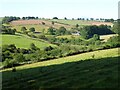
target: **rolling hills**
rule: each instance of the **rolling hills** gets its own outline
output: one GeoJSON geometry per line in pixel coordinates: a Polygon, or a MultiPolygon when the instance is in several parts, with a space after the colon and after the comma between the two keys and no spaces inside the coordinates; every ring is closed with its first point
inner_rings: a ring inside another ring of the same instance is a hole
{"type": "Polygon", "coordinates": [[[13,29],[14,28],[19,31],[20,31],[21,27],[25,26],[28,30],[29,28],[33,27],[37,30],[35,31],[40,31],[41,32],[44,28],[46,32],[48,28],[51,27],[57,28],[57,29],[61,27],[62,26],[68,29],[69,31],[72,27],[73,29],[77,23],[78,24],[81,26],[88,25],[99,25],[97,26],[104,24],[102,25],[106,25],[113,26],[113,24],[109,22],[105,22],[95,21],[89,21],[83,20],[85,21],[81,20],[70,20],[58,19],[60,20],[52,19],[50,20],[46,19],[43,19],[39,20],[19,20],[13,21],[10,23],[10,27],[11,25],[13,29]],[[44,21],[45,24],[44,25],[42,24],[44,21]],[[51,23],[54,22],[54,24],[51,23]]]}

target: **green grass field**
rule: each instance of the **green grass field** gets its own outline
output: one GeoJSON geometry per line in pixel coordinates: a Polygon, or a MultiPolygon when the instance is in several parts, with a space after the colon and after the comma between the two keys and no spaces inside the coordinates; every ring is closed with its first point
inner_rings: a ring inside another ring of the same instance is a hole
{"type": "Polygon", "coordinates": [[[20,34],[12,35],[2,34],[4,35],[0,35],[0,36],[2,39],[2,43],[0,43],[0,46],[7,44],[14,44],[19,48],[29,48],[31,43],[34,43],[38,48],[43,49],[45,47],[50,46],[54,46],[56,45],[48,44],[50,43],[44,41],[31,38],[25,35],[20,34]]]}
{"type": "Polygon", "coordinates": [[[74,90],[82,88],[101,88],[99,87],[106,88],[117,88],[118,84],[118,58],[120,58],[118,54],[118,48],[113,49],[103,50],[91,52],[62,58],[49,61],[45,61],[27,65],[20,66],[16,67],[17,71],[16,72],[12,72],[11,69],[6,69],[2,71],[3,79],[3,89],[12,88],[24,88],[33,90],[33,89],[50,88],[65,88],[69,87],[74,88],[74,90]],[[92,54],[95,54],[95,58],[94,59],[92,58],[91,57],[92,54]]]}
{"type": "Polygon", "coordinates": [[[68,20],[60,19],[58,20],[54,19],[49,21],[55,21],[59,23],[60,23],[71,25],[75,25],[77,24],[82,25],[91,25],[91,22],[95,22],[93,21],[89,21],[77,20],[68,20]]]}

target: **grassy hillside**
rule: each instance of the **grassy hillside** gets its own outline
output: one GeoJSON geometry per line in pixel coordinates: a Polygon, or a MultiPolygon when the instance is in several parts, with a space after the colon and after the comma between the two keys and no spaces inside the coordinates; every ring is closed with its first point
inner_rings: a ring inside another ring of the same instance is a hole
{"type": "Polygon", "coordinates": [[[52,21],[44,20],[20,20],[16,21],[13,21],[9,24],[13,27],[11,28],[14,28],[19,31],[21,30],[21,27],[25,26],[29,31],[29,28],[33,27],[37,30],[35,31],[42,31],[44,28],[46,32],[48,28],[51,27],[58,28],[62,26],[63,26],[68,29],[70,29],[72,26],[62,24],[58,23],[54,23],[54,24],[53,26],[52,21]],[[46,23],[43,25],[42,22],[46,23]]]}
{"type": "Polygon", "coordinates": [[[42,49],[47,46],[51,46],[49,45],[53,46],[55,45],[50,44],[47,42],[45,42],[41,40],[37,40],[29,37],[25,35],[18,34],[14,35],[3,35],[5,34],[1,35],[0,36],[2,39],[2,44],[0,44],[0,46],[6,44],[14,44],[19,48],[29,48],[31,43],[33,43],[38,47],[42,49]]]}
{"type": "Polygon", "coordinates": [[[37,30],[35,31],[40,31],[40,32],[44,29],[45,29],[45,33],[49,27],[53,27],[58,29],[59,28],[62,26],[63,26],[69,30],[74,27],[75,27],[76,24],[79,24],[80,26],[87,25],[102,25],[100,24],[109,25],[114,25],[112,23],[106,22],[91,21],[81,20],[70,20],[58,19],[60,20],[53,19],[49,20],[45,19],[41,20],[43,19],[39,20],[21,20],[13,21],[9,24],[13,27],[11,28],[14,28],[19,31],[21,30],[21,27],[25,26],[29,31],[29,28],[33,27],[37,30]],[[54,24],[52,24],[52,21],[54,21],[54,24]],[[42,22],[46,23],[43,25],[42,22]]]}
{"type": "Polygon", "coordinates": [[[71,25],[75,26],[76,24],[83,25],[99,25],[104,24],[109,25],[113,25],[113,24],[108,22],[106,23],[104,22],[94,21],[80,20],[66,20],[62,19],[56,20],[58,19],[54,19],[49,21],[54,21],[62,24],[71,25]]]}
{"type": "Polygon", "coordinates": [[[112,49],[97,51],[91,52],[63,58],[53,60],[49,61],[41,62],[27,65],[16,67],[17,71],[15,72],[11,72],[11,69],[7,69],[3,71],[2,70],[3,78],[3,88],[22,88],[31,89],[50,88],[61,88],[71,87],[75,89],[73,90],[80,88],[101,88],[99,87],[106,88],[116,88],[118,85],[118,61],[120,58],[119,56],[118,58],[118,48],[114,48],[116,49],[112,49]],[[95,58],[94,59],[92,58],[91,57],[92,54],[95,54],[95,58]]]}
{"type": "Polygon", "coordinates": [[[43,28],[44,29],[46,33],[48,31],[46,30],[50,27],[42,25],[36,25],[32,24],[34,25],[16,25],[11,27],[14,28],[18,31],[21,31],[21,27],[26,27],[28,31],[31,27],[34,27],[37,32],[42,32],[43,28]]]}

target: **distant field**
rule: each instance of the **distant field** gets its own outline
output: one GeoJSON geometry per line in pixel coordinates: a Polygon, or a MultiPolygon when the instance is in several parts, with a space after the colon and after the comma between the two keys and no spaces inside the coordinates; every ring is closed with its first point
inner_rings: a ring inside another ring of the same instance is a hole
{"type": "Polygon", "coordinates": [[[0,35],[1,38],[2,36],[2,44],[0,44],[0,46],[6,44],[14,44],[19,48],[29,48],[31,43],[33,43],[38,47],[43,49],[44,47],[52,45],[50,46],[55,46],[46,42],[33,39],[23,35],[19,35],[17,34],[15,35],[0,35]]]}
{"type": "Polygon", "coordinates": [[[74,25],[78,24],[81,25],[102,25],[100,24],[106,25],[110,25],[110,26],[114,24],[107,22],[103,22],[93,21],[79,20],[65,20],[61,19],[63,20],[59,20],[53,19],[55,20],[49,20],[51,21],[55,21],[61,23],[70,25],[74,25]]]}
{"type": "Polygon", "coordinates": [[[117,88],[118,86],[118,61],[120,57],[118,57],[118,48],[113,49],[103,50],[91,52],[62,58],[53,60],[40,62],[32,64],[20,66],[16,67],[17,71],[15,72],[11,72],[11,69],[6,69],[2,71],[3,78],[2,83],[4,89],[7,88],[20,88],[33,89],[52,88],[65,88],[69,87],[78,89],[83,88],[101,88],[99,87],[106,88],[117,88]],[[90,56],[94,54],[95,54],[95,58],[94,59],[90,56]],[[80,61],[83,60],[85,61],[80,61]]]}
{"type": "Polygon", "coordinates": [[[62,26],[66,27],[67,29],[71,28],[71,26],[57,23],[54,23],[54,26],[51,21],[45,20],[18,20],[16,21],[12,21],[10,24],[12,27],[18,30],[20,30],[22,26],[24,26],[28,29],[32,27],[33,27],[37,30],[35,31],[42,31],[44,28],[46,30],[50,27],[58,28],[62,26]],[[45,24],[44,26],[42,23],[43,21],[45,24]]]}
{"type": "Polygon", "coordinates": [[[33,27],[37,30],[35,31],[40,31],[40,32],[44,29],[45,29],[45,33],[49,27],[53,27],[58,29],[59,28],[62,26],[63,26],[69,30],[74,27],[75,27],[76,24],[79,24],[80,26],[87,25],[103,25],[101,24],[105,25],[109,25],[112,26],[113,24],[108,22],[104,22],[92,21],[87,21],[83,20],[85,21],[81,20],[66,20],[62,19],[58,20],[54,19],[50,20],[45,20],[47,19],[43,20],[42,19],[40,20],[22,20],[12,21],[10,24],[12,27],[19,31],[20,31],[22,26],[25,26],[29,31],[29,28],[33,27]],[[52,21],[54,21],[55,22],[53,26],[52,21]],[[45,24],[44,26],[42,23],[43,21],[45,24]]]}

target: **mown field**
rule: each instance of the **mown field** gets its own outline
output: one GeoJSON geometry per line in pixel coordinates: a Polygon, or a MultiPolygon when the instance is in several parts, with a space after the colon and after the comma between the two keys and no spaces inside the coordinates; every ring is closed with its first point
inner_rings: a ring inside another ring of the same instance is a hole
{"type": "Polygon", "coordinates": [[[13,21],[10,23],[10,27],[11,25],[13,29],[14,28],[18,31],[22,30],[21,29],[22,26],[23,28],[23,26],[27,28],[29,31],[29,28],[34,27],[36,31],[42,32],[44,28],[45,32],[46,32],[49,27],[53,27],[58,29],[59,28],[62,26],[66,27],[64,28],[70,29],[72,26],[62,24],[56,23],[52,24],[52,21],[44,20],[16,20],[18,21],[13,21]],[[43,25],[42,22],[46,23],[43,25]]]}
{"type": "Polygon", "coordinates": [[[25,35],[20,34],[12,35],[3,34],[1,35],[0,33],[0,38],[2,38],[2,43],[0,43],[0,46],[7,44],[9,45],[10,44],[14,44],[19,48],[29,48],[31,43],[34,43],[38,48],[43,49],[45,47],[50,46],[54,46],[56,45],[48,44],[50,43],[44,41],[31,38],[25,35]]]}
{"type": "Polygon", "coordinates": [[[12,88],[24,88],[32,90],[34,89],[49,88],[65,88],[69,87],[74,89],[74,90],[82,88],[101,88],[99,87],[106,88],[117,88],[118,86],[118,61],[120,58],[120,57],[118,54],[118,48],[113,49],[103,50],[91,52],[62,58],[48,61],[40,62],[32,64],[25,65],[16,67],[17,72],[13,72],[12,73],[11,68],[3,70],[2,72],[3,78],[3,89],[12,88]],[[93,58],[91,57],[94,53],[95,57],[93,58]]]}

